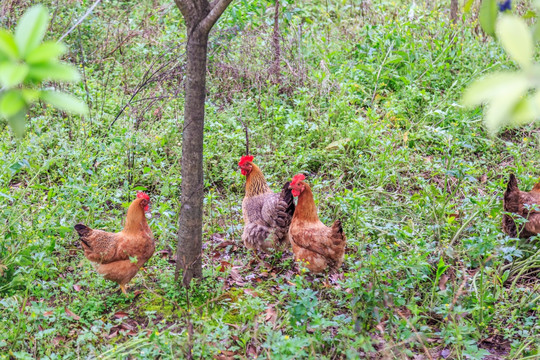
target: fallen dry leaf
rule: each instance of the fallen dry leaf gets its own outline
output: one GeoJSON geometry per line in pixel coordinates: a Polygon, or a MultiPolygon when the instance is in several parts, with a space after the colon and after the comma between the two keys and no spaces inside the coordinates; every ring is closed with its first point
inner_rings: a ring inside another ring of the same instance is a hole
{"type": "Polygon", "coordinates": [[[48,316],[52,315],[53,313],[53,311],[47,311],[42,314],[47,317],[48,316]]]}
{"type": "Polygon", "coordinates": [[[235,281],[237,285],[242,286],[246,283],[244,281],[238,270],[238,267],[233,267],[230,272],[230,277],[235,281]]]}
{"type": "Polygon", "coordinates": [[[444,274],[440,277],[439,284],[439,289],[442,291],[446,290],[446,284],[449,279],[449,276],[445,274],[444,274]]]}
{"type": "Polygon", "coordinates": [[[77,284],[76,284],[74,285],[73,286],[74,290],[78,292],[81,290],[81,286],[77,284]]]}
{"type": "Polygon", "coordinates": [[[73,318],[73,319],[78,321],[79,319],[80,321],[80,316],[77,315],[70,310],[66,307],[65,308],[65,313],[69,316],[73,318]]]}
{"type": "Polygon", "coordinates": [[[125,317],[129,316],[128,313],[121,311],[119,311],[117,312],[112,316],[118,319],[121,319],[125,317]]]}
{"type": "Polygon", "coordinates": [[[254,297],[259,297],[259,294],[256,292],[250,289],[244,289],[244,293],[245,293],[254,297]]]}
{"type": "Polygon", "coordinates": [[[480,179],[480,182],[483,184],[487,182],[487,176],[484,174],[483,174],[480,179]]]}
{"type": "Polygon", "coordinates": [[[273,324],[275,324],[277,319],[277,314],[275,309],[275,305],[270,305],[267,309],[265,317],[265,322],[269,322],[273,324]]]}
{"type": "Polygon", "coordinates": [[[235,245],[235,242],[231,241],[224,241],[214,247],[217,249],[224,248],[230,245],[235,245]]]}

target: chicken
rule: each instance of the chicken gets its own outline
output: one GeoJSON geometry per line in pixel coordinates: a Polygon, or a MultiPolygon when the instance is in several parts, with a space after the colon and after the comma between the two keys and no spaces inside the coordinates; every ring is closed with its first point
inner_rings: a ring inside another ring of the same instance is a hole
{"type": "Polygon", "coordinates": [[[136,275],[138,271],[154,253],[155,245],[152,232],[145,217],[145,212],[149,211],[150,198],[147,194],[139,192],[136,199],[129,205],[125,224],[123,230],[117,233],[112,233],[100,230],[94,230],[82,224],[77,224],[73,227],[79,234],[85,257],[94,264],[98,273],[103,275],[105,279],[118,283],[123,293],[126,294],[126,284],[136,275]]]}
{"type": "Polygon", "coordinates": [[[337,270],[342,264],[344,260],[344,253],[346,242],[346,238],[343,232],[342,225],[340,220],[336,220],[331,227],[325,226],[319,219],[311,188],[308,184],[304,182],[305,176],[301,174],[294,176],[290,184],[293,196],[298,197],[297,205],[291,223],[289,230],[289,236],[296,261],[302,261],[309,270],[314,273],[319,273],[328,268],[332,270],[337,270]]]}
{"type": "Polygon", "coordinates": [[[502,223],[503,231],[511,237],[517,237],[526,238],[540,234],[540,181],[536,184],[530,192],[520,191],[517,184],[517,180],[514,174],[510,174],[508,185],[504,197],[503,206],[505,211],[511,213],[516,214],[515,217],[504,213],[502,223]],[[521,217],[528,220],[524,224],[517,226],[513,218],[521,217]]]}
{"type": "Polygon", "coordinates": [[[288,182],[283,187],[281,193],[274,193],[269,187],[262,172],[258,166],[253,163],[253,156],[246,155],[242,157],[238,164],[241,171],[242,175],[246,176],[245,195],[242,204],[242,209],[244,221],[244,230],[242,236],[242,240],[247,248],[266,251],[270,248],[280,248],[288,246],[289,242],[288,237],[289,226],[295,209],[294,201],[288,182]],[[273,234],[272,238],[273,244],[267,239],[271,232],[273,234]]]}

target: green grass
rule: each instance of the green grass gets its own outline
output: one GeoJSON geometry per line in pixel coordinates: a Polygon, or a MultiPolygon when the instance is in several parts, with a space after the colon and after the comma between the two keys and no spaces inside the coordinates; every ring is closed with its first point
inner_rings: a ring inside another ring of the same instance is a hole
{"type": "MultiPolygon", "coordinates": [[[[420,4],[409,21],[409,5],[377,0],[368,10],[348,1],[306,2],[284,6],[281,27],[281,81],[267,74],[272,62],[272,3],[234,1],[211,36],[205,132],[205,164],[204,279],[187,292],[174,282],[174,259],[181,178],[180,173],[184,26],[179,12],[171,2],[145,0],[140,2],[112,1],[101,4],[66,40],[71,52],[64,58],[80,66],[85,82],[67,89],[89,103],[92,115],[87,118],[69,117],[48,107],[35,107],[28,119],[27,135],[20,141],[3,125],[0,143],[0,353],[13,358],[183,358],[190,347],[195,358],[409,358],[430,351],[432,358],[480,359],[490,351],[501,358],[533,358],[539,351],[538,307],[540,299],[538,241],[510,239],[501,232],[502,196],[509,173],[516,173],[523,189],[530,189],[540,175],[540,131],[533,125],[504,132],[490,139],[482,125],[482,110],[466,110],[458,102],[466,85],[483,74],[514,67],[494,41],[477,36],[471,13],[455,26],[448,22],[448,3],[429,9],[420,4]],[[294,266],[290,253],[277,254],[260,263],[241,245],[243,181],[235,166],[245,150],[244,121],[249,127],[251,152],[274,190],[298,172],[304,172],[313,188],[321,220],[327,224],[341,218],[348,241],[345,263],[339,276],[310,276],[294,266]],[[132,281],[128,298],[118,293],[116,285],[99,277],[82,254],[73,225],[80,221],[92,227],[118,231],[136,190],[146,190],[153,200],[151,226],[157,241],[156,254],[132,281]],[[113,124],[122,106],[128,102],[147,72],[171,61],[159,77],[142,90],[113,124]]],[[[47,2],[50,9],[56,9],[48,38],[59,38],[92,2],[47,2]]],[[[1,26],[12,26],[28,4],[14,2],[14,10],[0,20],[1,26]]]]}

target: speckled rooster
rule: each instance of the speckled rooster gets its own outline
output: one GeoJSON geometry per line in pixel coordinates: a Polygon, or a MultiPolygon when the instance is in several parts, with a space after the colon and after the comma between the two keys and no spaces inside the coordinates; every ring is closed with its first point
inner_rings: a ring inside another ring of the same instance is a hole
{"type": "Polygon", "coordinates": [[[242,204],[242,209],[244,221],[244,230],[242,236],[245,246],[252,249],[262,250],[267,252],[269,248],[276,248],[288,246],[289,242],[288,237],[288,233],[289,227],[295,208],[293,197],[288,182],[283,186],[281,193],[274,193],[269,187],[262,172],[258,166],[253,163],[253,156],[246,155],[242,157],[238,164],[241,171],[242,175],[246,176],[245,195],[242,204]],[[272,232],[272,242],[267,239],[272,232]]]}

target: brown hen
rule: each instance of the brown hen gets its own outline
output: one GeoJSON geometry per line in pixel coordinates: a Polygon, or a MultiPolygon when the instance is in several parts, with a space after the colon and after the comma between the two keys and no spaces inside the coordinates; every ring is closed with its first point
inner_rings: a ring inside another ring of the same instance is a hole
{"type": "Polygon", "coordinates": [[[292,180],[290,186],[293,196],[298,196],[298,202],[291,223],[289,230],[289,236],[296,261],[302,261],[309,270],[314,273],[318,273],[324,271],[327,267],[332,270],[336,270],[343,264],[346,241],[340,220],[336,220],[331,227],[325,226],[319,219],[311,188],[308,184],[304,182],[305,176],[301,174],[297,174],[292,180]]]}
{"type": "Polygon", "coordinates": [[[540,182],[537,183],[530,192],[520,191],[518,187],[517,178],[511,173],[504,196],[503,206],[505,211],[516,215],[512,216],[504,213],[502,224],[503,231],[511,237],[527,238],[536,235],[540,233],[540,182]],[[524,224],[518,226],[513,219],[518,217],[521,217],[527,220],[524,224]]]}
{"type": "Polygon", "coordinates": [[[98,273],[102,274],[104,278],[118,283],[123,293],[126,294],[125,285],[136,275],[138,271],[154,253],[155,245],[152,232],[145,217],[145,212],[149,210],[150,197],[143,193],[138,193],[136,198],[128,208],[124,229],[116,234],[100,230],[94,230],[82,224],[78,224],[74,226],[80,237],[81,244],[83,248],[85,257],[94,264],[98,273]]]}

